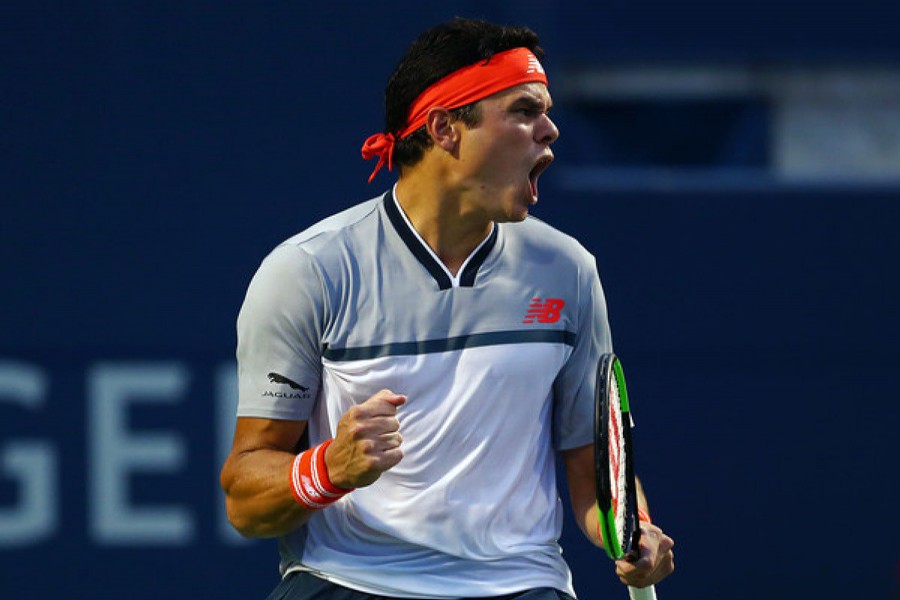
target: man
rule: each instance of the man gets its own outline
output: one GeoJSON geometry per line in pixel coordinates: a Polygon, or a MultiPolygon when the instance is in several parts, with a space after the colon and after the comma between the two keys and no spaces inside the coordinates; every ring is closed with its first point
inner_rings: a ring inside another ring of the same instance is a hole
{"type": "MultiPolygon", "coordinates": [[[[222,471],[229,518],[244,536],[278,537],[283,581],[270,597],[287,599],[458,598],[496,597],[541,600],[573,597],[572,578],[558,547],[562,516],[555,478],[554,451],[562,452],[576,518],[587,536],[598,545],[591,424],[594,367],[600,353],[611,349],[605,303],[593,259],[577,242],[527,215],[538,199],[538,176],[549,164],[558,130],[547,114],[552,104],[536,35],[526,28],[509,28],[478,21],[456,20],[425,32],[407,52],[386,87],[386,131],[368,139],[362,153],[399,172],[395,189],[321,222],[277,247],[264,261],[250,286],[238,320],[240,400],[234,447],[222,471]]],[[[672,540],[647,522],[639,561],[617,563],[621,580],[640,587],[656,582],[672,571],[672,540]]]]}

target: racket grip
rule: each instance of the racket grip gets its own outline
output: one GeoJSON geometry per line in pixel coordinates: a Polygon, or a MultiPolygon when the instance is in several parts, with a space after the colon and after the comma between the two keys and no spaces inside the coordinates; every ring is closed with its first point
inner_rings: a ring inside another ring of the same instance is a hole
{"type": "Polygon", "coordinates": [[[643,588],[637,588],[628,586],[628,589],[631,600],[657,600],[655,589],[653,585],[643,588]]]}

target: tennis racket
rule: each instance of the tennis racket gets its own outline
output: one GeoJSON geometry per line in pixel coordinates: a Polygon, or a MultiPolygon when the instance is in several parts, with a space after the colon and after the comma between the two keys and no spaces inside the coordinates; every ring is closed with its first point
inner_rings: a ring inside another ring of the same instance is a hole
{"type": "MultiPolygon", "coordinates": [[[[596,484],[601,536],[607,553],[612,560],[620,560],[629,556],[633,549],[638,549],[641,534],[639,524],[637,495],[632,444],[629,400],[621,362],[612,352],[601,355],[596,375],[594,429],[596,484]]],[[[656,600],[655,587],[637,588],[628,587],[632,600],[656,600]]]]}

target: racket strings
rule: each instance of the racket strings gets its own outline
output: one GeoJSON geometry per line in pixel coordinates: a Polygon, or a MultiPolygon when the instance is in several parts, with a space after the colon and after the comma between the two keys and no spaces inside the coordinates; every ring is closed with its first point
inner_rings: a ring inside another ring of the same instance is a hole
{"type": "Polygon", "coordinates": [[[616,537],[623,546],[627,543],[625,538],[627,526],[626,517],[628,513],[626,504],[628,500],[626,487],[627,483],[626,456],[624,433],[624,426],[619,389],[615,378],[610,378],[609,387],[609,403],[608,438],[609,442],[611,495],[616,537]]]}

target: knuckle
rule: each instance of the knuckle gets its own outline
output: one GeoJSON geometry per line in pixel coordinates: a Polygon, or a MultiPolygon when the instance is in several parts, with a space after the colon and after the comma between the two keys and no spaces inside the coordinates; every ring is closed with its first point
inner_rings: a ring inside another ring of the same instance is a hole
{"type": "Polygon", "coordinates": [[[392,468],[396,465],[402,460],[403,456],[403,452],[398,448],[392,450],[385,454],[384,467],[385,470],[392,468]]]}

